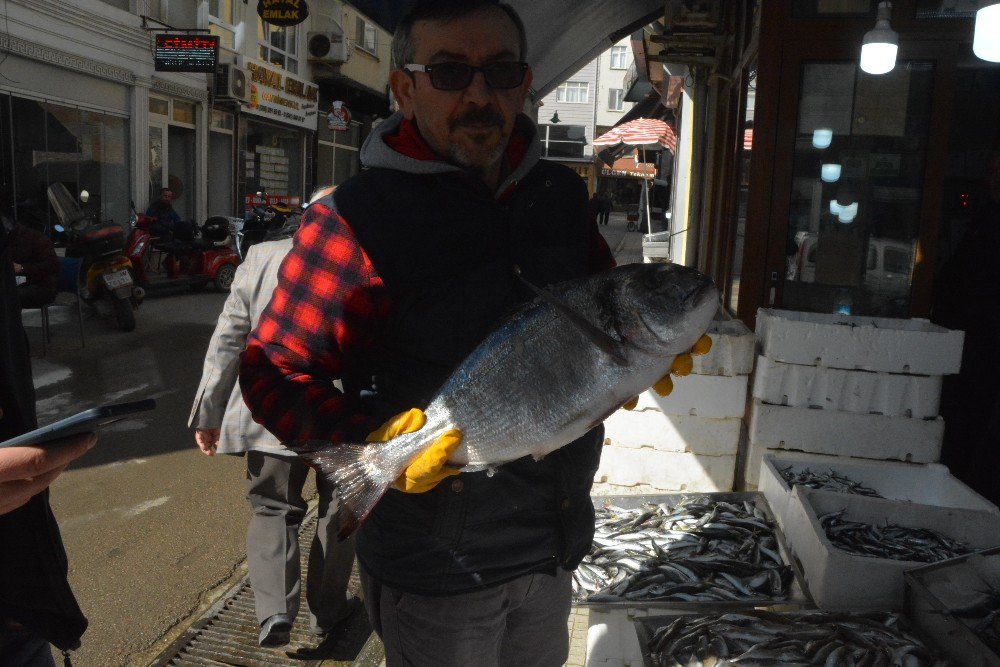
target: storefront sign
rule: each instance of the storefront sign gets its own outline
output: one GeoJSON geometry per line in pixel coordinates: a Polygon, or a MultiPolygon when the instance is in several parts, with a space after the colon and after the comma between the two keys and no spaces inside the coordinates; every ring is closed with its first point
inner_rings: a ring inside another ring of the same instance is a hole
{"type": "Polygon", "coordinates": [[[248,194],[244,196],[244,210],[249,211],[258,206],[269,206],[273,204],[278,203],[293,207],[300,206],[301,202],[300,198],[296,196],[278,195],[267,194],[266,199],[260,197],[255,194],[248,194]]]}
{"type": "Polygon", "coordinates": [[[302,23],[309,15],[307,4],[305,0],[258,0],[257,13],[264,21],[276,26],[292,26],[302,23]]]}
{"type": "Polygon", "coordinates": [[[351,116],[349,109],[345,106],[343,102],[338,100],[331,103],[331,106],[326,116],[328,129],[335,131],[347,131],[350,127],[351,116]]]}
{"type": "Polygon", "coordinates": [[[212,73],[216,71],[218,56],[219,36],[211,35],[160,34],[155,37],[154,66],[155,71],[192,72],[205,72],[212,73]]]}
{"type": "Polygon", "coordinates": [[[314,109],[318,99],[318,89],[316,85],[293,77],[260,61],[250,61],[245,65],[250,75],[250,102],[245,111],[251,114],[308,129],[315,129],[315,120],[310,118],[309,110],[314,109]]]}

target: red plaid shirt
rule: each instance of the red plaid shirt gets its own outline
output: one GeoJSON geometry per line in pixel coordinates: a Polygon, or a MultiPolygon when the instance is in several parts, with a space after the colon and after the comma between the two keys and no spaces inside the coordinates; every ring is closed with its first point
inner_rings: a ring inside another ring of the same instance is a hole
{"type": "MultiPolygon", "coordinates": [[[[241,390],[254,418],[284,442],[319,440],[359,442],[379,425],[364,413],[357,398],[340,392],[332,383],[342,378],[349,358],[371,348],[392,307],[384,285],[346,220],[319,202],[308,207],[292,249],[281,265],[278,286],[243,351],[240,372],[241,390]]],[[[397,134],[386,140],[397,152],[434,159],[433,154],[406,120],[397,134]]],[[[614,260],[593,219],[593,239],[590,264],[594,273],[614,266],[614,260]]],[[[523,158],[526,142],[513,142],[507,157],[523,158]]]]}

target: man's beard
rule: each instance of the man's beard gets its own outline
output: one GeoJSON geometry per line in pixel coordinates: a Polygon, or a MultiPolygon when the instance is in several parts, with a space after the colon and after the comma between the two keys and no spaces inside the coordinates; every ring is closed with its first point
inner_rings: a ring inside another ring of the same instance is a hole
{"type": "Polygon", "coordinates": [[[453,163],[471,171],[480,172],[498,163],[506,150],[506,138],[502,133],[504,119],[498,111],[488,107],[483,109],[471,110],[453,121],[450,126],[453,131],[465,124],[494,123],[501,135],[499,140],[493,148],[487,149],[476,146],[471,148],[455,144],[448,145],[448,156],[453,163]]]}

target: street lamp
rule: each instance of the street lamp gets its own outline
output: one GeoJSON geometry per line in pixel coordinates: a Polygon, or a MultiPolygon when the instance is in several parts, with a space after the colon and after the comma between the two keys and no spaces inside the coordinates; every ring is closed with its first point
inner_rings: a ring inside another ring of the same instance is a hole
{"type": "Polygon", "coordinates": [[[890,27],[891,7],[891,2],[880,2],[878,6],[876,23],[873,29],[865,34],[862,45],[860,60],[860,66],[862,70],[870,74],[884,74],[894,69],[898,48],[898,34],[890,27]]]}
{"type": "Polygon", "coordinates": [[[558,124],[560,121],[558,114],[558,110],[557,112],[556,110],[550,120],[551,124],[558,124]]]}

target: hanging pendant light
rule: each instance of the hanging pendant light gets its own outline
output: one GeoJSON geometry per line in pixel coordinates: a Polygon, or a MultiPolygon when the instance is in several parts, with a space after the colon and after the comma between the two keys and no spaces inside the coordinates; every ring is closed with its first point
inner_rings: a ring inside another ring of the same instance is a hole
{"type": "Polygon", "coordinates": [[[832,183],[838,181],[841,175],[842,166],[840,164],[830,163],[824,163],[821,167],[821,180],[825,182],[832,183]]]}
{"type": "Polygon", "coordinates": [[[876,23],[873,29],[865,34],[862,45],[860,60],[860,68],[868,74],[884,74],[894,69],[898,47],[898,34],[890,27],[891,7],[891,2],[880,2],[878,6],[876,23]]]}
{"type": "Polygon", "coordinates": [[[973,42],[973,51],[978,58],[991,62],[1000,62],[1000,3],[993,0],[985,0],[977,10],[973,42]]]}
{"type": "Polygon", "coordinates": [[[833,130],[829,128],[816,128],[813,133],[812,143],[813,147],[820,149],[825,149],[831,145],[833,134],[833,130]]]}
{"type": "Polygon", "coordinates": [[[558,115],[558,111],[555,111],[552,116],[550,120],[551,124],[557,124],[561,121],[558,115]]]}

